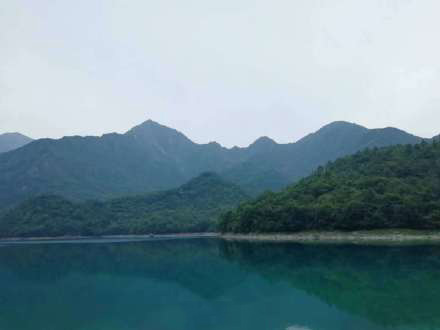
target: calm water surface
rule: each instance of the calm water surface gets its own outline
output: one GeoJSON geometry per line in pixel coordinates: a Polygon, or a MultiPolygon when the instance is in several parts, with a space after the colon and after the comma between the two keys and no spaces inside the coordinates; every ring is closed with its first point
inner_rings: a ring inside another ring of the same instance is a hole
{"type": "Polygon", "coordinates": [[[38,244],[0,245],[0,330],[231,330],[323,330],[440,329],[440,246],[396,247],[280,244],[256,243],[230,243],[217,239],[202,239],[174,240],[88,244],[38,244]]]}

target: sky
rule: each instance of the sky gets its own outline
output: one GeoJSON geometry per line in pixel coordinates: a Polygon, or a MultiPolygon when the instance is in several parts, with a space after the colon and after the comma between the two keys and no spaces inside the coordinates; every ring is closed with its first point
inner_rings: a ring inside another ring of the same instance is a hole
{"type": "Polygon", "coordinates": [[[0,133],[17,131],[35,138],[48,137],[57,138],[67,135],[99,135],[110,132],[124,132],[145,120],[150,119],[179,130],[198,143],[218,142],[226,146],[247,146],[260,136],[269,136],[281,143],[292,142],[336,119],[354,122],[370,128],[394,126],[425,138],[440,134],[440,1],[434,0],[132,0],[1,0],[0,5],[0,133]]]}

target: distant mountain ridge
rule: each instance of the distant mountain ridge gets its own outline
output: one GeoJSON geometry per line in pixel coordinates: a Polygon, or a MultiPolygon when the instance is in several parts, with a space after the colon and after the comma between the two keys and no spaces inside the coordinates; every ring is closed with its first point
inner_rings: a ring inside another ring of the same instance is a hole
{"type": "Polygon", "coordinates": [[[33,141],[32,139],[22,134],[18,133],[6,133],[4,134],[0,134],[0,153],[6,152],[17,149],[33,141]]]}
{"type": "Polygon", "coordinates": [[[0,208],[10,206],[30,197],[46,194],[56,194],[73,200],[102,199],[174,188],[199,175],[204,172],[216,172],[230,182],[234,182],[251,194],[256,194],[268,189],[277,190],[309,174],[318,166],[342,156],[370,147],[379,147],[396,144],[412,144],[420,142],[420,138],[394,128],[376,129],[371,130],[355,124],[344,122],[336,122],[325,126],[295,143],[279,144],[266,137],[261,138],[246,148],[225,148],[217,143],[197,144],[178,131],[149,120],[123,134],[106,134],[101,137],[65,137],[59,140],[45,139],[37,140],[19,149],[0,155],[0,208]]]}
{"type": "Polygon", "coordinates": [[[326,163],[367,148],[380,147],[399,144],[413,144],[421,142],[421,138],[394,128],[370,129],[351,123],[340,121],[325,126],[316,132],[308,135],[295,143],[285,144],[277,144],[264,152],[260,152],[253,155],[240,165],[228,170],[224,174],[230,181],[235,182],[245,187],[253,186],[255,190],[262,192],[262,188],[254,185],[259,183],[255,181],[249,182],[249,176],[245,173],[253,172],[268,184],[265,188],[277,190],[285,186],[286,181],[291,183],[312,173],[317,167],[326,163]]]}

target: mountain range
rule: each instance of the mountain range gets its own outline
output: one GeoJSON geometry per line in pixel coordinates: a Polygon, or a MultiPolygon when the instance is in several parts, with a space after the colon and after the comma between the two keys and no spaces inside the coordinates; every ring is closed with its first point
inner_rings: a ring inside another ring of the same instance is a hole
{"type": "Polygon", "coordinates": [[[0,134],[0,153],[2,153],[17,149],[33,141],[32,139],[22,134],[18,133],[6,133],[4,134],[0,134]]]}
{"type": "Polygon", "coordinates": [[[178,131],[149,120],[123,134],[112,133],[97,137],[66,137],[57,140],[49,139],[36,140],[18,149],[0,155],[0,208],[9,207],[28,198],[45,194],[55,194],[74,201],[93,199],[105,199],[175,188],[204,172],[216,172],[228,181],[241,186],[249,195],[255,195],[266,190],[277,190],[310,174],[320,165],[366,148],[379,147],[398,144],[414,144],[420,142],[421,138],[395,128],[371,129],[347,122],[334,122],[294,143],[279,144],[267,137],[261,138],[246,148],[224,148],[219,143],[199,144],[195,143],[178,131]]]}

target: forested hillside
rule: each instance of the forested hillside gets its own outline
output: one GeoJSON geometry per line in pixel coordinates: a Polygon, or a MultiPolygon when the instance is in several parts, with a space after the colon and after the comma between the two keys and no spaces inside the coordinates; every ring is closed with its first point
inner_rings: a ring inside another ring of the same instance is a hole
{"type": "Polygon", "coordinates": [[[163,233],[198,232],[212,231],[216,229],[219,215],[244,201],[247,197],[238,187],[222,180],[217,174],[205,173],[177,189],[137,196],[115,199],[104,202],[92,201],[81,203],[75,203],[58,196],[41,196],[27,201],[6,213],[0,218],[0,237],[37,237],[56,236],[136,234],[163,233]]]}
{"type": "Polygon", "coordinates": [[[237,209],[227,213],[223,216],[220,227],[222,232],[292,232],[306,230],[350,230],[396,228],[423,229],[440,229],[440,143],[435,141],[431,143],[424,142],[416,145],[401,145],[379,149],[372,148],[338,160],[318,169],[314,174],[278,193],[267,193],[257,199],[243,204],[237,209]]]}
{"type": "Polygon", "coordinates": [[[45,194],[58,195],[74,201],[83,201],[89,199],[104,199],[175,188],[204,172],[217,172],[228,181],[238,184],[249,194],[256,195],[268,189],[276,191],[309,174],[318,166],[342,156],[370,147],[419,142],[419,138],[399,130],[390,128],[371,130],[351,123],[339,122],[328,125],[295,143],[287,144],[279,144],[268,138],[261,138],[246,148],[225,148],[216,143],[198,144],[193,142],[180,132],[151,121],[147,121],[124,134],[107,134],[101,137],[66,137],[58,140],[44,139],[35,141],[19,149],[0,155],[0,208],[8,208],[27,199],[45,194]]]}

